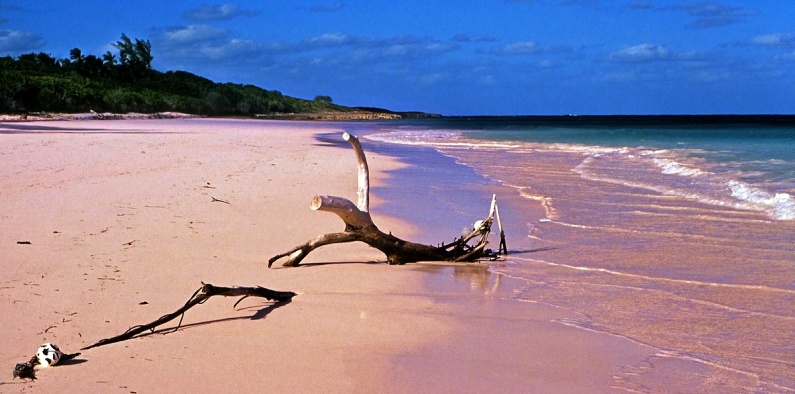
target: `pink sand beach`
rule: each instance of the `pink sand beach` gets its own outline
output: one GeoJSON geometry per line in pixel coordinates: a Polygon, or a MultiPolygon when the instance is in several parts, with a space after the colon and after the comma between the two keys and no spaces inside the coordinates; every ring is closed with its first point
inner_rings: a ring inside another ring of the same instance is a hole
{"type": "MultiPolygon", "coordinates": [[[[169,120],[71,121],[0,123],[0,315],[0,365],[7,369],[0,382],[0,392],[75,392],[98,393],[215,392],[501,392],[594,393],[623,391],[620,372],[652,355],[653,349],[627,339],[563,325],[567,312],[539,303],[512,301],[510,278],[494,275],[488,267],[501,261],[470,264],[421,263],[390,267],[380,252],[358,243],[324,247],[312,253],[299,268],[267,268],[267,259],[319,234],[341,230],[342,223],[335,215],[310,210],[309,203],[317,193],[356,198],[356,166],[352,151],[317,143],[317,133],[343,133],[338,124],[240,120],[175,119],[169,120]],[[187,311],[179,331],[160,332],[88,350],[66,364],[39,370],[35,381],[12,379],[13,364],[29,360],[41,343],[54,342],[68,353],[149,322],[182,306],[203,281],[218,286],[260,286],[299,293],[290,303],[277,304],[249,297],[233,308],[236,299],[218,297],[187,311]]],[[[409,222],[399,214],[378,214],[390,171],[404,165],[393,158],[368,152],[372,182],[377,188],[371,196],[371,212],[378,227],[408,240],[433,226],[433,214],[423,223],[409,222]]],[[[432,211],[438,206],[433,198],[417,198],[412,209],[432,211]]],[[[390,198],[414,198],[411,183],[390,198]]],[[[448,234],[444,223],[438,236],[440,242],[458,234],[448,234]]],[[[472,221],[482,218],[483,212],[472,212],[472,221]]]]}

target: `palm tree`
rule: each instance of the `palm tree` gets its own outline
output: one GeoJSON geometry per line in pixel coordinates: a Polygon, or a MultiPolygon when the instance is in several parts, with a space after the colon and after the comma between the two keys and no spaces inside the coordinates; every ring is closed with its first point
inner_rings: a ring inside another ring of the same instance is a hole
{"type": "Polygon", "coordinates": [[[116,63],[116,59],[115,54],[109,51],[107,51],[102,57],[104,65],[108,68],[109,68],[113,67],[116,63]]]}
{"type": "Polygon", "coordinates": [[[151,70],[151,62],[154,58],[151,54],[151,43],[147,40],[136,39],[134,43],[126,34],[122,33],[121,40],[112,45],[119,50],[122,73],[127,75],[134,81],[139,77],[146,75],[147,71],[151,70]]]}
{"type": "Polygon", "coordinates": [[[78,48],[74,48],[70,50],[70,59],[75,63],[81,63],[84,58],[82,54],[82,51],[78,48]]]}
{"type": "Polygon", "coordinates": [[[144,41],[140,39],[135,39],[135,53],[137,58],[140,63],[140,67],[147,70],[151,70],[151,64],[153,57],[151,54],[151,44],[148,40],[144,41]]]}

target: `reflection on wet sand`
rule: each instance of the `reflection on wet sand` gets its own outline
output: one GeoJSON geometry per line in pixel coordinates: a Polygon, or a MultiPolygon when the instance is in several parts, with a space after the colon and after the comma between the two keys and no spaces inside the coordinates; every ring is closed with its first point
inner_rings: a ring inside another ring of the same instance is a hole
{"type": "Polygon", "coordinates": [[[466,285],[470,291],[478,294],[487,295],[495,294],[500,288],[502,280],[502,274],[494,272],[489,269],[490,265],[481,263],[470,263],[466,264],[458,263],[434,263],[429,262],[416,264],[417,269],[435,274],[429,276],[430,286],[437,290],[448,291],[453,292],[461,289],[461,284],[466,285]],[[439,280],[439,278],[433,279],[438,275],[450,275],[458,281],[439,280]]]}

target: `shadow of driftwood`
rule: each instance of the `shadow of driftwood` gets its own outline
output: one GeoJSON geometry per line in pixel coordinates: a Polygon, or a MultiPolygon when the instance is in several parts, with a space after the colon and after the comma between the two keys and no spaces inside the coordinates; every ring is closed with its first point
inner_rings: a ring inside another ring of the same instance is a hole
{"type": "Polygon", "coordinates": [[[509,256],[512,254],[520,254],[531,253],[555,250],[560,249],[557,247],[545,247],[541,248],[525,250],[510,250],[509,252],[509,256]]]}
{"type": "Polygon", "coordinates": [[[328,265],[383,265],[388,264],[383,260],[378,261],[359,261],[361,262],[347,261],[333,262],[329,261],[327,262],[322,262],[302,263],[295,267],[277,267],[277,269],[286,268],[305,268],[318,267],[328,265]]]}
{"type": "Polygon", "coordinates": [[[273,311],[286,305],[292,302],[290,300],[285,301],[270,303],[264,307],[254,306],[237,309],[240,310],[246,310],[258,308],[254,314],[249,316],[241,316],[224,318],[186,324],[181,324],[175,327],[158,329],[150,332],[138,335],[134,338],[149,336],[155,334],[167,334],[186,329],[196,327],[217,323],[240,320],[259,320],[264,318],[273,311]]]}

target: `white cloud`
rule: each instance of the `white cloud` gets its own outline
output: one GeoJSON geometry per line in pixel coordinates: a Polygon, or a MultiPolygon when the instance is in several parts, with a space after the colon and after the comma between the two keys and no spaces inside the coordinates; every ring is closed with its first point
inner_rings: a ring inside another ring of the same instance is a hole
{"type": "Polygon", "coordinates": [[[790,52],[781,56],[780,55],[780,59],[788,61],[795,61],[795,51],[791,52],[790,52]]]}
{"type": "Polygon", "coordinates": [[[631,3],[629,7],[636,10],[650,10],[680,12],[684,12],[695,20],[686,26],[691,29],[700,29],[715,28],[740,23],[746,21],[749,17],[757,14],[758,12],[748,9],[737,7],[722,5],[712,1],[691,2],[669,6],[657,6],[650,2],[646,1],[631,3]]]}
{"type": "Polygon", "coordinates": [[[229,31],[206,25],[192,25],[172,28],[161,32],[153,37],[153,47],[157,49],[156,58],[166,64],[183,67],[187,64],[193,64],[198,66],[225,64],[235,67],[251,64],[258,64],[265,61],[266,55],[280,50],[279,46],[268,46],[254,41],[231,37],[229,31]]]}
{"type": "Polygon", "coordinates": [[[644,43],[619,50],[608,55],[608,59],[616,61],[627,62],[645,62],[671,59],[672,57],[670,50],[663,46],[644,43]]]}
{"type": "Polygon", "coordinates": [[[219,45],[209,45],[201,47],[201,53],[212,59],[234,59],[239,62],[241,55],[251,54],[255,54],[263,48],[253,41],[236,39],[232,39],[219,45]]]}
{"type": "Polygon", "coordinates": [[[325,34],[307,39],[304,42],[309,45],[322,47],[339,46],[351,44],[353,41],[351,37],[345,34],[337,33],[327,33],[325,34]]]}
{"type": "Polygon", "coordinates": [[[523,41],[521,42],[517,42],[505,45],[498,48],[497,52],[501,54],[514,55],[532,54],[537,53],[541,51],[541,47],[537,42],[531,41],[523,41]]]}
{"type": "Polygon", "coordinates": [[[419,81],[424,85],[432,85],[438,83],[446,78],[446,74],[441,72],[436,73],[426,74],[419,77],[419,81]]]}
{"type": "Polygon", "coordinates": [[[555,46],[544,46],[534,41],[520,41],[496,47],[492,49],[492,53],[500,55],[524,55],[559,53],[571,52],[571,47],[561,45],[555,46]]]}
{"type": "Polygon", "coordinates": [[[776,34],[759,35],[755,37],[750,40],[750,44],[759,46],[776,47],[795,47],[795,33],[780,33],[776,34]]]}
{"type": "Polygon", "coordinates": [[[361,55],[363,50],[372,59],[377,52],[386,57],[411,57],[440,54],[450,52],[458,49],[458,45],[445,43],[440,41],[425,37],[405,36],[377,39],[358,37],[340,33],[328,33],[306,39],[299,43],[291,46],[292,52],[309,52],[313,51],[343,49],[347,51],[349,57],[351,52],[361,55]]]}
{"type": "Polygon", "coordinates": [[[166,31],[162,34],[163,43],[167,45],[180,44],[185,44],[199,42],[205,42],[215,40],[222,39],[228,35],[228,31],[222,29],[204,25],[192,25],[188,26],[173,28],[166,31]]]}
{"type": "Polygon", "coordinates": [[[310,11],[315,12],[334,12],[342,10],[346,5],[342,1],[338,1],[332,4],[321,4],[310,7],[310,11]]]}
{"type": "Polygon", "coordinates": [[[248,10],[241,10],[238,6],[231,4],[224,4],[220,5],[203,5],[185,12],[184,17],[189,20],[200,21],[207,21],[228,20],[240,16],[250,16],[257,15],[258,11],[248,10]]]}
{"type": "Polygon", "coordinates": [[[438,42],[433,42],[425,46],[424,50],[429,53],[444,53],[452,51],[458,48],[454,45],[445,44],[438,42]]]}
{"type": "Polygon", "coordinates": [[[43,47],[46,43],[46,41],[35,33],[25,31],[9,30],[0,30],[0,53],[5,52],[18,52],[34,50],[43,47]]]}
{"type": "Polygon", "coordinates": [[[493,75],[489,74],[488,75],[484,75],[479,78],[478,79],[478,83],[485,86],[493,86],[497,82],[497,78],[493,75]]]}
{"type": "Polygon", "coordinates": [[[645,2],[638,1],[630,4],[630,8],[632,9],[645,10],[651,10],[656,8],[656,6],[652,3],[647,1],[645,2]]]}

